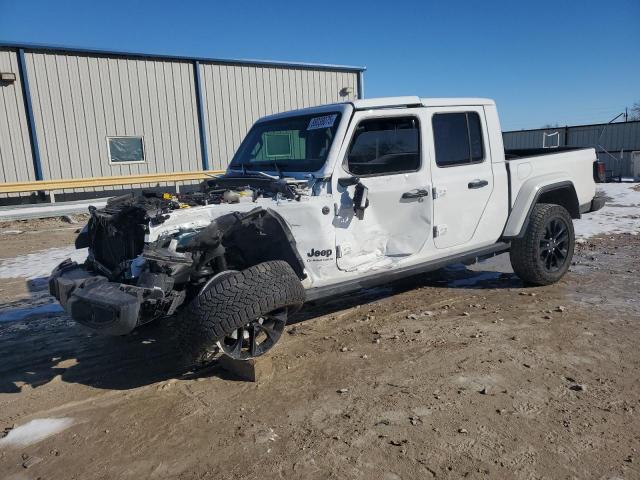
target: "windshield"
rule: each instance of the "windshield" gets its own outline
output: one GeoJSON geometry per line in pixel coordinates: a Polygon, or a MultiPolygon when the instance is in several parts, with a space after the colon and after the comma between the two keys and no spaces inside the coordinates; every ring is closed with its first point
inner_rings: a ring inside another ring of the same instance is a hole
{"type": "Polygon", "coordinates": [[[319,170],[325,163],[339,124],[341,113],[337,112],[290,117],[258,123],[248,133],[235,155],[230,165],[231,169],[264,170],[307,172],[313,172],[319,170]]]}

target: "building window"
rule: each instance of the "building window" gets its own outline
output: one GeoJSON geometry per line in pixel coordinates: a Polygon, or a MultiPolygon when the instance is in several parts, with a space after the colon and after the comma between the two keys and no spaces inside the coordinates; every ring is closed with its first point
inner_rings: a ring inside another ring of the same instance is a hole
{"type": "Polygon", "coordinates": [[[141,163],[145,161],[144,154],[144,149],[143,138],[140,136],[126,136],[122,137],[107,137],[108,145],[110,163],[141,163]]]}
{"type": "Polygon", "coordinates": [[[437,166],[444,167],[480,162],[484,160],[484,152],[481,121],[479,115],[475,112],[461,112],[457,113],[434,114],[432,121],[437,166]]]}
{"type": "Polygon", "coordinates": [[[347,167],[349,172],[355,175],[373,175],[394,174],[419,170],[420,164],[420,151],[419,128],[418,120],[414,117],[397,117],[393,118],[381,118],[365,120],[359,123],[355,130],[354,135],[347,158],[347,167]]]}

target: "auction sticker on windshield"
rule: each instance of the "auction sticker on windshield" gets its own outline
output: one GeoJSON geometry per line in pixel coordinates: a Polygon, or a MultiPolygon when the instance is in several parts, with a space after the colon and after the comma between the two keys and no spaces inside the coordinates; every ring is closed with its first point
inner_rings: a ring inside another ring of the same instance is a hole
{"type": "Polygon", "coordinates": [[[311,130],[324,128],[328,128],[332,127],[337,117],[337,114],[328,115],[319,117],[315,117],[310,120],[307,130],[311,130]]]}

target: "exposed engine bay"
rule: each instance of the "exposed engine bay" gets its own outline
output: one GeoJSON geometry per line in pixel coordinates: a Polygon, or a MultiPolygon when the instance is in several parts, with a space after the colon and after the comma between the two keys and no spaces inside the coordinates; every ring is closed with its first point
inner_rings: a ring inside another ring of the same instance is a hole
{"type": "Polygon", "coordinates": [[[91,218],[76,240],[76,248],[89,248],[89,256],[83,266],[69,261],[59,265],[50,278],[50,291],[78,322],[104,333],[125,334],[137,326],[176,312],[178,308],[200,292],[205,284],[220,272],[245,269],[264,261],[283,260],[290,264],[300,280],[305,278],[303,263],[295,246],[295,241],[286,223],[278,213],[262,206],[224,213],[201,227],[187,226],[169,234],[163,234],[153,241],[147,242],[149,229],[162,224],[177,210],[211,205],[253,203],[262,198],[282,199],[295,202],[310,191],[309,181],[286,180],[265,176],[244,176],[212,178],[202,183],[199,191],[177,195],[146,192],[136,195],[130,194],[110,199],[103,209],[90,208],[91,218]]]}

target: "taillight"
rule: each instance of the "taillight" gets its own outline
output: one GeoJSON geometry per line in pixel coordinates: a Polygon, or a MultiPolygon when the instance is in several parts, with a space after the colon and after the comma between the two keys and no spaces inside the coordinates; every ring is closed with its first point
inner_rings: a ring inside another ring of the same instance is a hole
{"type": "Polygon", "coordinates": [[[593,177],[595,182],[598,183],[604,183],[606,180],[606,178],[605,163],[600,161],[595,161],[593,164],[593,177]]]}

